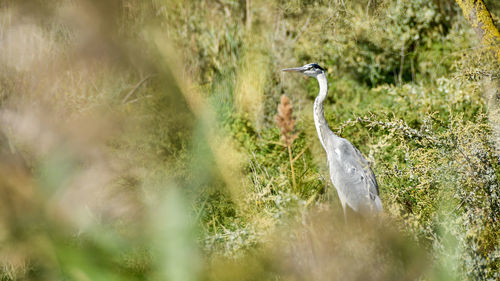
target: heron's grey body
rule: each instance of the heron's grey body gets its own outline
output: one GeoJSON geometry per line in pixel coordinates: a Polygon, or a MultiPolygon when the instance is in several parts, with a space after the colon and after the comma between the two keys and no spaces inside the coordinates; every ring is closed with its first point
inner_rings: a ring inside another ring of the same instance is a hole
{"type": "Polygon", "coordinates": [[[368,163],[357,148],[347,140],[336,135],[329,127],[324,115],[324,109],[323,104],[327,94],[328,88],[325,72],[319,65],[312,63],[302,67],[285,69],[282,71],[295,71],[318,79],[320,91],[314,103],[314,118],[315,124],[320,141],[327,154],[327,161],[330,172],[330,178],[337,191],[340,200],[345,214],[346,210],[346,205],[355,211],[362,214],[370,214],[382,212],[382,205],[379,196],[378,186],[375,176],[368,163]]]}

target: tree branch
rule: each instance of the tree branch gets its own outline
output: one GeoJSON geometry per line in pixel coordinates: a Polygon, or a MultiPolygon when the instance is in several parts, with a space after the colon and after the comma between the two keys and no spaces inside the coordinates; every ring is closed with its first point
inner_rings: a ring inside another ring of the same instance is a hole
{"type": "Polygon", "coordinates": [[[500,62],[500,33],[496,27],[490,14],[482,0],[455,0],[461,8],[465,17],[473,27],[481,42],[484,47],[491,48],[495,53],[500,62]]]}

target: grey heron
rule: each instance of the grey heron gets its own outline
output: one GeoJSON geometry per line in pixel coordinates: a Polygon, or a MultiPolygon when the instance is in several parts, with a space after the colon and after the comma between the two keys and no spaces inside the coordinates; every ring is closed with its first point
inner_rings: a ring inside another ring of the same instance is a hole
{"type": "Polygon", "coordinates": [[[358,149],[348,140],[337,135],[330,129],[324,115],[324,108],[323,104],[327,95],[328,85],[325,70],[316,63],[312,63],[299,67],[282,69],[282,71],[289,72],[297,72],[312,77],[316,78],[319,84],[319,93],[315,100],[313,112],[315,125],[319,139],[323,147],[326,152],[331,181],[336,189],[344,212],[344,217],[346,217],[346,205],[356,212],[364,215],[378,213],[382,212],[382,204],[379,195],[378,185],[374,174],[368,162],[362,155],[358,149]]]}

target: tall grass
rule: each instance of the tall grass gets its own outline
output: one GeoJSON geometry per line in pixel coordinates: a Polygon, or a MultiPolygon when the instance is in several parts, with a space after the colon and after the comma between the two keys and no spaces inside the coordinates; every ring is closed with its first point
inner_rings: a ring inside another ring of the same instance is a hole
{"type": "Polygon", "coordinates": [[[500,278],[499,192],[500,162],[491,116],[493,103],[483,97],[482,77],[499,77],[499,65],[477,49],[473,33],[451,1],[218,1],[60,0],[56,1],[5,1],[0,4],[0,275],[2,280],[437,280],[495,280],[500,278]],[[315,81],[282,76],[279,69],[316,61],[327,69],[330,89],[324,109],[332,129],[355,144],[370,161],[379,183],[385,214],[376,221],[356,221],[345,224],[336,194],[329,181],[324,152],[317,138],[312,116],[312,103],[318,89],[315,81]],[[274,116],[283,93],[290,97],[285,116],[294,124],[285,131],[293,139],[284,146],[274,116]]]}

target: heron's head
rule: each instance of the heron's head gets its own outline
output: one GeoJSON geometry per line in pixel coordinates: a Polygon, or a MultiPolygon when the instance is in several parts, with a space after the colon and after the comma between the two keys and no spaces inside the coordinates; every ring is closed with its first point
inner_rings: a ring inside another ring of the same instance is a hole
{"type": "Polygon", "coordinates": [[[326,72],[325,71],[325,70],[316,63],[310,63],[301,67],[289,68],[282,69],[282,71],[289,72],[298,72],[311,77],[316,77],[321,74],[326,72]]]}

